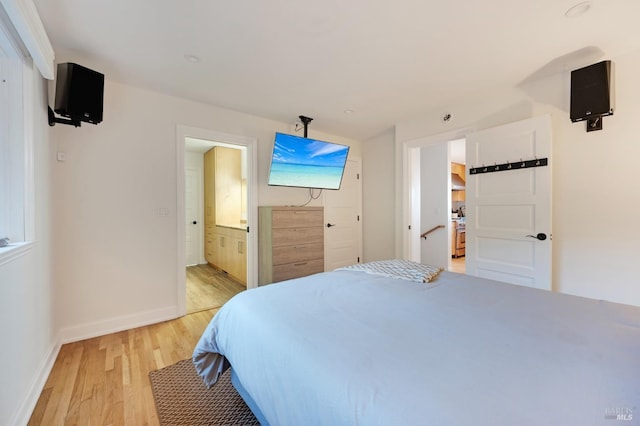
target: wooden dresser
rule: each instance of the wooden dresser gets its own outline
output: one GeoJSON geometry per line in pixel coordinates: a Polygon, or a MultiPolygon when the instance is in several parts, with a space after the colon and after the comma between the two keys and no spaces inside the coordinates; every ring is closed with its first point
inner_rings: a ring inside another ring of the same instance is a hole
{"type": "Polygon", "coordinates": [[[292,207],[264,206],[259,208],[259,285],[262,285],[318,273],[324,271],[324,214],[323,207],[292,207]]]}

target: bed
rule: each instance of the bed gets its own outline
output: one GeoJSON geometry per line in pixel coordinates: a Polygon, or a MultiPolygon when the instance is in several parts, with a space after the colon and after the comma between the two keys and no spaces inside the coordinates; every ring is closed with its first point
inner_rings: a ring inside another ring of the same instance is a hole
{"type": "Polygon", "coordinates": [[[261,287],[238,294],[217,312],[194,350],[193,362],[206,384],[212,387],[222,372],[231,366],[233,383],[263,425],[600,425],[612,425],[623,419],[623,424],[640,424],[640,308],[518,286],[450,272],[439,273],[429,282],[347,269],[329,272],[261,287]]]}

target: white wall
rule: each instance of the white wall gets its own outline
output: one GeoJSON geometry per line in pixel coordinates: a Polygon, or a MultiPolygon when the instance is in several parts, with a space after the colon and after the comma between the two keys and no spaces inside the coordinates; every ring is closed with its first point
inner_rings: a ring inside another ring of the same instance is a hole
{"type": "Polygon", "coordinates": [[[0,339],[2,346],[0,357],[0,424],[4,425],[26,424],[57,353],[58,348],[52,323],[52,305],[54,301],[51,276],[51,201],[50,196],[51,174],[50,166],[51,152],[48,131],[45,96],[46,86],[36,70],[33,77],[34,85],[33,135],[34,139],[35,236],[32,249],[21,257],[0,266],[0,339]]]}
{"type": "Polygon", "coordinates": [[[394,138],[395,134],[393,128],[362,143],[363,157],[363,256],[365,262],[378,260],[393,259],[395,255],[395,198],[393,194],[395,190],[395,157],[394,138]]]}
{"type": "MultiPolygon", "coordinates": [[[[290,125],[185,100],[113,82],[107,78],[105,85],[104,121],[98,125],[84,124],[80,128],[58,125],[52,129],[54,150],[66,152],[66,161],[54,163],[54,189],[53,218],[55,225],[55,238],[56,328],[60,328],[62,341],[70,341],[170,318],[176,316],[177,300],[176,278],[177,274],[176,173],[176,125],[183,125],[258,139],[258,205],[301,204],[307,200],[308,191],[303,189],[270,187],[266,184],[274,135],[276,131],[291,133],[290,125]],[[169,210],[169,216],[157,216],[160,208],[169,210]]],[[[350,155],[361,156],[360,142],[314,131],[310,128],[309,136],[346,144],[352,147],[350,155]]]]}
{"type": "MultiPolygon", "coordinates": [[[[420,174],[419,178],[420,184],[419,202],[420,208],[419,227],[411,237],[416,238],[415,234],[419,235],[437,226],[446,225],[450,218],[448,206],[450,197],[449,182],[450,178],[449,149],[448,144],[438,144],[418,149],[414,155],[419,155],[420,174]],[[434,186],[433,182],[440,182],[434,186]]],[[[426,264],[447,268],[451,254],[448,227],[431,234],[424,239],[418,237],[420,244],[420,262],[426,264]]],[[[417,226],[417,223],[412,223],[412,226],[417,226]]]]}
{"type": "MultiPolygon", "coordinates": [[[[553,129],[553,290],[566,293],[636,305],[640,305],[640,288],[637,277],[636,260],[640,245],[640,227],[636,226],[636,214],[640,209],[640,192],[634,164],[640,156],[640,143],[638,138],[637,115],[640,111],[640,50],[611,58],[615,64],[616,108],[613,116],[604,118],[604,130],[586,134],[584,122],[572,124],[568,117],[570,78],[569,72],[554,75],[515,90],[489,94],[484,102],[457,102],[446,109],[454,116],[448,124],[440,120],[442,110],[396,125],[396,148],[398,153],[403,143],[417,138],[442,134],[464,128],[483,129],[544,114],[551,114],[553,129]]],[[[399,206],[395,216],[401,217],[403,208],[399,206]]],[[[402,189],[396,178],[396,191],[402,189]]],[[[398,160],[398,167],[402,169],[402,161],[398,160]]]]}

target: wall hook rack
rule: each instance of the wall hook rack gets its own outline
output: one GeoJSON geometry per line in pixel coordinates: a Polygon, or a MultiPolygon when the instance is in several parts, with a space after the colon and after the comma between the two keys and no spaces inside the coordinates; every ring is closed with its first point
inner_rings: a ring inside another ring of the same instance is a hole
{"type": "Polygon", "coordinates": [[[539,159],[527,160],[525,161],[521,160],[518,162],[511,163],[511,162],[500,164],[495,164],[492,166],[486,166],[470,168],[469,171],[470,175],[489,173],[521,169],[535,167],[542,167],[548,165],[548,158],[543,158],[539,159]]]}

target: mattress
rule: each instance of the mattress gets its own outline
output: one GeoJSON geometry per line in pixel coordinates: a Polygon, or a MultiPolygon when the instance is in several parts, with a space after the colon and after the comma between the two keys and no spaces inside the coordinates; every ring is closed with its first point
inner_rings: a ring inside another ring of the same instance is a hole
{"type": "Polygon", "coordinates": [[[444,271],[432,283],[421,283],[342,269],[253,289],[239,294],[222,307],[206,329],[194,351],[194,364],[207,385],[212,386],[221,372],[231,365],[249,400],[257,406],[266,424],[280,425],[610,425],[613,420],[627,420],[623,423],[640,425],[640,308],[539,290],[444,271]]]}

